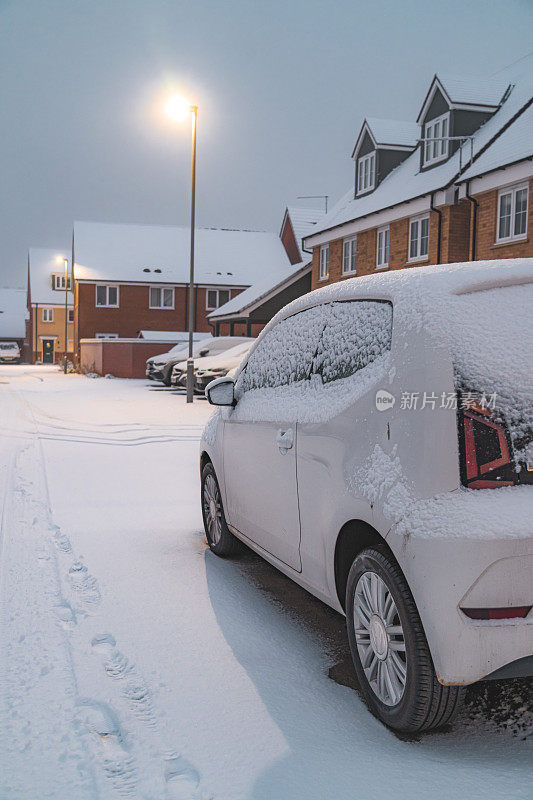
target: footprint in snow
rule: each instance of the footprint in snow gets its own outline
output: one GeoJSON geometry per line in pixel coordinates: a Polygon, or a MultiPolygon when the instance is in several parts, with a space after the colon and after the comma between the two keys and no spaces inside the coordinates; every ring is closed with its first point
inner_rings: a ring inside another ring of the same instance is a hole
{"type": "Polygon", "coordinates": [[[199,774],[192,764],[181,756],[171,756],[165,760],[164,770],[165,784],[165,800],[208,800],[199,788],[200,778],[199,774]]]}
{"type": "Polygon", "coordinates": [[[104,633],[94,637],[91,643],[93,649],[101,658],[106,672],[112,679],[120,682],[122,692],[136,716],[152,726],[155,726],[155,717],[152,700],[148,686],[134,664],[116,648],[116,641],[111,634],[104,633]]]}
{"type": "Polygon", "coordinates": [[[69,570],[69,579],[74,589],[80,596],[85,603],[89,605],[95,605],[99,603],[101,598],[98,582],[93,576],[89,574],[87,568],[82,562],[78,560],[72,566],[69,570]]]}
{"type": "Polygon", "coordinates": [[[54,542],[57,548],[64,553],[68,553],[72,552],[72,548],[70,540],[68,536],[63,532],[62,532],[60,527],[56,525],[49,525],[50,529],[53,535],[54,542]]]}
{"type": "Polygon", "coordinates": [[[66,600],[62,599],[53,609],[62,627],[66,629],[72,629],[77,623],[76,615],[70,604],[66,600]]]}
{"type": "Polygon", "coordinates": [[[88,735],[89,748],[106,777],[121,796],[128,797],[137,797],[136,790],[137,778],[134,762],[126,743],[117,716],[108,705],[88,698],[81,698],[78,702],[77,717],[88,735]]]}

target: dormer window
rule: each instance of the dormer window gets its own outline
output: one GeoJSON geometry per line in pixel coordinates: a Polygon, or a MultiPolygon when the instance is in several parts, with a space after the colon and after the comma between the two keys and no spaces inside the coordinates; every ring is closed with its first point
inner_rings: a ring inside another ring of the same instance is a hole
{"type": "Polygon", "coordinates": [[[444,160],[448,158],[449,148],[449,125],[450,115],[449,112],[426,123],[425,126],[424,138],[427,140],[424,146],[424,167],[444,160]]]}
{"type": "Polygon", "coordinates": [[[375,151],[358,159],[358,171],[357,194],[361,194],[375,188],[375,151]]]}
{"type": "MultiPolygon", "coordinates": [[[[65,274],[53,274],[53,286],[55,290],[65,290],[65,274]]],[[[67,286],[68,290],[71,290],[71,278],[69,275],[67,281],[67,286]]]]}

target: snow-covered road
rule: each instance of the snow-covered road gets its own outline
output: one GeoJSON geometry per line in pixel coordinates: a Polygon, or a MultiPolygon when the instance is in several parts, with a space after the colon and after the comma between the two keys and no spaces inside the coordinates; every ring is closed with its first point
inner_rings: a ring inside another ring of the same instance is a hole
{"type": "Polygon", "coordinates": [[[342,619],[249,552],[237,561],[221,561],[206,550],[199,506],[198,439],[210,410],[202,400],[187,408],[183,396],[138,382],[61,375],[54,367],[0,366],[1,631],[0,635],[0,800],[112,800],[125,797],[140,800],[379,800],[386,798],[498,799],[531,798],[532,739],[519,732],[532,723],[524,681],[513,688],[512,711],[496,726],[478,692],[451,731],[403,742],[370,716],[356,691],[331,679],[352,683],[342,619]]]}

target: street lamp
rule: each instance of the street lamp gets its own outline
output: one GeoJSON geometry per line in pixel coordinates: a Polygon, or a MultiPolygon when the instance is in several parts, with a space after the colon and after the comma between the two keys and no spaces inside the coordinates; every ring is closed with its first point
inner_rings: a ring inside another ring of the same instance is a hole
{"type": "Polygon", "coordinates": [[[59,263],[63,262],[65,269],[65,318],[64,341],[64,373],[67,374],[67,360],[68,338],[68,258],[60,256],[57,256],[57,262],[59,263]]]}
{"type": "Polygon", "coordinates": [[[175,121],[179,122],[185,120],[188,113],[192,113],[192,163],[191,186],[191,213],[190,236],[190,261],[188,327],[189,341],[189,351],[187,363],[187,403],[192,403],[194,394],[194,370],[193,347],[194,309],[195,304],[194,287],[194,255],[195,233],[195,205],[196,149],[197,116],[198,106],[190,105],[181,95],[172,95],[167,101],[165,109],[168,116],[175,121]]]}

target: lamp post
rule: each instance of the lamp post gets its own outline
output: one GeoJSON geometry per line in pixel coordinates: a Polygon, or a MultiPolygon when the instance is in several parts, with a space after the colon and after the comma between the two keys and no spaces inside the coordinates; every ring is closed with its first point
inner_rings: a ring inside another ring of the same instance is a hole
{"type": "Polygon", "coordinates": [[[60,256],[57,259],[58,263],[64,262],[65,270],[65,316],[64,339],[64,374],[67,374],[67,360],[68,338],[68,258],[60,256]]]}
{"type": "Polygon", "coordinates": [[[192,159],[191,182],[191,210],[190,233],[190,263],[189,286],[188,331],[189,340],[188,347],[186,397],[187,403],[192,403],[194,395],[194,369],[193,346],[194,319],[195,297],[194,274],[195,219],[195,194],[196,172],[196,152],[197,118],[198,106],[189,104],[185,99],[177,95],[173,95],[167,102],[166,109],[168,116],[177,121],[183,120],[189,111],[192,115],[192,159]]]}

